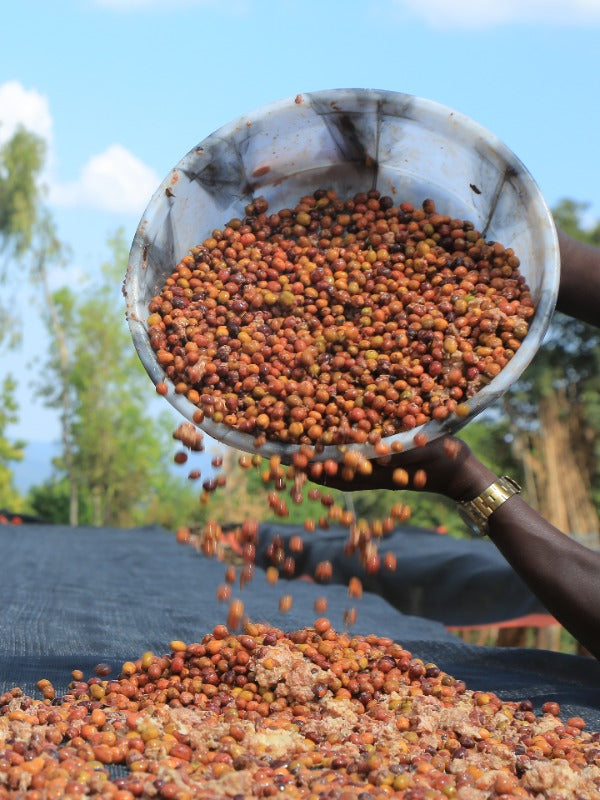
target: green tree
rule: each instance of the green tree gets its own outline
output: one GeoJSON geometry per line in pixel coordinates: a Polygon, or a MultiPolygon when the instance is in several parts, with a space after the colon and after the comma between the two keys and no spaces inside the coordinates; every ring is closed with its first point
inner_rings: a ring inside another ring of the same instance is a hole
{"type": "MultiPolygon", "coordinates": [[[[9,293],[13,287],[8,280],[8,268],[10,264],[23,258],[30,246],[37,217],[40,196],[39,177],[44,162],[45,148],[43,141],[35,135],[21,128],[0,148],[0,281],[8,286],[9,293]]],[[[15,346],[19,340],[19,330],[18,321],[11,312],[11,299],[3,292],[0,308],[0,343],[7,338],[9,346],[15,346]]]]}
{"type": "Polygon", "coordinates": [[[16,422],[18,407],[15,398],[16,385],[12,377],[6,376],[0,386],[0,507],[15,511],[24,511],[24,503],[14,486],[12,471],[10,467],[11,463],[22,460],[24,444],[22,441],[10,441],[6,435],[8,426],[16,422]]]}
{"type": "Polygon", "coordinates": [[[49,283],[49,265],[65,265],[67,257],[67,248],[58,238],[53,221],[47,209],[41,209],[34,228],[31,250],[31,273],[33,282],[41,284],[41,312],[53,344],[49,356],[49,362],[56,377],[56,381],[46,389],[47,405],[54,407],[59,411],[61,428],[62,460],[69,490],[69,511],[68,518],[71,525],[76,525],[79,517],[79,491],[73,456],[72,428],[73,420],[73,390],[71,380],[70,340],[69,331],[72,327],[75,301],[73,294],[67,287],[52,293],[49,283]]]}
{"type": "Polygon", "coordinates": [[[82,297],[78,304],[73,346],[71,378],[76,396],[73,430],[75,468],[92,501],[92,525],[122,523],[143,496],[143,486],[149,482],[152,466],[160,457],[160,443],[153,430],[153,421],[145,415],[145,400],[150,387],[139,380],[141,376],[139,363],[116,305],[117,276],[123,274],[127,251],[121,233],[109,241],[113,259],[102,266],[102,282],[82,297]]]}
{"type": "Polygon", "coordinates": [[[585,225],[584,218],[590,207],[589,203],[580,202],[567,198],[563,198],[552,211],[554,219],[559,228],[572,237],[596,246],[600,246],[600,221],[597,221],[591,225],[585,225]]]}
{"type": "Polygon", "coordinates": [[[38,179],[44,162],[45,148],[43,140],[21,127],[0,149],[0,243],[4,251],[12,250],[11,255],[23,256],[30,246],[38,209],[39,195],[38,179]]]}
{"type": "MultiPolygon", "coordinates": [[[[64,478],[69,489],[70,524],[113,525],[136,525],[151,521],[179,524],[184,510],[191,515],[198,505],[197,494],[168,473],[165,457],[165,424],[147,412],[152,388],[132,345],[121,309],[119,282],[125,268],[127,251],[121,231],[110,240],[111,259],[102,266],[100,280],[90,283],[77,295],[67,287],[49,295],[45,318],[49,336],[49,352],[40,389],[47,404],[61,411],[63,423],[62,453],[56,464],[56,478],[44,487],[38,487],[31,502],[39,514],[51,496],[62,495],[64,515],[64,478]],[[160,511],[156,499],[161,498],[164,505],[160,511]]],[[[53,250],[47,246],[40,250],[47,257],[53,250]]],[[[37,272],[43,281],[44,269],[40,268],[37,272]]]]}
{"type": "MultiPolygon", "coordinates": [[[[18,321],[11,312],[10,294],[12,287],[9,283],[7,274],[9,262],[24,257],[30,244],[35,223],[40,192],[38,181],[44,159],[45,149],[43,141],[33,134],[21,128],[11,138],[0,147],[0,282],[8,284],[8,290],[3,291],[0,303],[0,344],[14,347],[19,341],[18,321]]],[[[6,436],[6,427],[18,420],[18,406],[15,400],[16,386],[11,377],[6,375],[0,391],[0,505],[9,506],[11,510],[23,510],[23,501],[14,488],[10,464],[22,458],[23,442],[12,443],[6,436]]]]}
{"type": "MultiPolygon", "coordinates": [[[[59,467],[58,473],[42,484],[31,487],[27,495],[27,504],[30,510],[38,517],[48,523],[59,524],[69,523],[69,519],[71,496],[71,488],[70,481],[61,473],[59,460],[57,466],[59,467]]],[[[82,509],[82,517],[87,518],[91,516],[90,509],[86,507],[86,497],[80,490],[78,501],[78,508],[82,509]]]]}
{"type": "MultiPolygon", "coordinates": [[[[175,452],[182,449],[173,442],[173,419],[168,413],[160,413],[156,419],[154,429],[158,444],[156,449],[146,496],[132,511],[131,524],[136,525],[157,524],[174,531],[178,527],[198,524],[205,519],[205,510],[199,502],[201,487],[196,483],[188,480],[187,476],[189,471],[185,466],[176,468],[172,472],[168,465],[175,452]]],[[[152,391],[152,387],[145,373],[141,378],[146,387],[146,391],[152,391]]]]}

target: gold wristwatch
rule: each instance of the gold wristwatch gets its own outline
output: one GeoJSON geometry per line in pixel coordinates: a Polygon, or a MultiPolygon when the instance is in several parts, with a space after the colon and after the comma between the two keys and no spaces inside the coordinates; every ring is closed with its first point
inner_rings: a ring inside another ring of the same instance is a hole
{"type": "Polygon", "coordinates": [[[503,476],[486,488],[480,495],[469,501],[461,501],[458,505],[458,513],[466,524],[473,535],[480,536],[486,536],[489,530],[488,517],[513,495],[521,492],[521,488],[518,483],[508,476],[503,476]]]}

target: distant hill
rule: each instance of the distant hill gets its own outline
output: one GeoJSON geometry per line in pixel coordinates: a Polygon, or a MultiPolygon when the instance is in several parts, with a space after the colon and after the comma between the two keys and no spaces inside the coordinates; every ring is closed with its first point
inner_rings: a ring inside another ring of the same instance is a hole
{"type": "MultiPolygon", "coordinates": [[[[23,497],[32,486],[41,484],[52,475],[52,459],[60,454],[60,444],[49,442],[28,442],[24,451],[24,459],[20,462],[11,462],[11,468],[13,473],[15,487],[23,497]]],[[[209,477],[214,474],[214,469],[210,466],[211,452],[206,452],[195,458],[194,465],[200,468],[204,477],[209,477]]],[[[186,474],[186,469],[173,463],[172,459],[165,456],[165,463],[173,474],[180,478],[184,478],[186,474]]]]}

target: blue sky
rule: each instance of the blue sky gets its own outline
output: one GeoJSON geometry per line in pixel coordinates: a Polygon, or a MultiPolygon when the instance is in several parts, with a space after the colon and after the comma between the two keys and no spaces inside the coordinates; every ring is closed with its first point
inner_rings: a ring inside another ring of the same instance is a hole
{"type": "MultiPolygon", "coordinates": [[[[401,91],[434,100],[468,115],[500,137],[528,167],[551,206],[565,196],[590,203],[590,220],[600,217],[599,161],[600,121],[598,78],[600,71],[600,0],[401,0],[302,0],[54,0],[21,0],[3,8],[0,56],[0,143],[21,123],[43,136],[48,144],[48,162],[44,179],[60,236],[73,252],[66,269],[53,275],[53,285],[93,273],[107,254],[106,238],[121,225],[130,241],[151,194],[173,165],[205,136],[237,116],[265,104],[305,91],[343,87],[360,87],[401,91]]],[[[20,382],[21,418],[13,433],[31,441],[53,441],[59,437],[58,419],[36,400],[23,370],[39,354],[41,330],[29,287],[19,287],[14,299],[28,330],[20,353],[0,353],[0,375],[12,371],[20,382]]]]}

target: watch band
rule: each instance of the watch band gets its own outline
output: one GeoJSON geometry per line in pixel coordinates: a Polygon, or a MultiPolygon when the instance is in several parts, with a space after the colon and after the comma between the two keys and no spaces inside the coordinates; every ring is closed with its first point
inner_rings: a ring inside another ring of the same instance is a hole
{"type": "Polygon", "coordinates": [[[471,500],[461,502],[459,508],[463,517],[470,523],[470,527],[476,529],[482,536],[488,533],[488,517],[513,495],[521,492],[521,488],[517,482],[508,476],[503,476],[489,486],[480,494],[471,500]]]}

